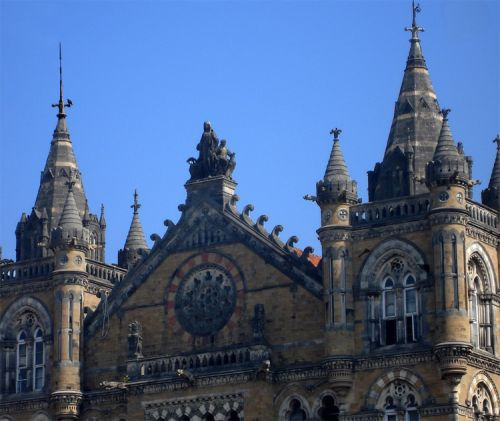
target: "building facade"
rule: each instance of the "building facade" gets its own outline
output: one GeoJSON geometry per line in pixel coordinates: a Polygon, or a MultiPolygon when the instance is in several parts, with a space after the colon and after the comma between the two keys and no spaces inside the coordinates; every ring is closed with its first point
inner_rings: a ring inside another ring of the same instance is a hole
{"type": "Polygon", "coordinates": [[[105,263],[106,218],[90,212],[66,123],[66,110],[72,103],[64,100],[61,81],[56,128],[32,213],[22,215],[16,229],[16,261],[0,262],[0,420],[199,421],[342,420],[347,421],[500,420],[500,302],[499,285],[500,137],[495,138],[497,148],[491,178],[479,202],[472,199],[472,159],[464,153],[463,144],[453,141],[448,110],[440,109],[422,51],[414,5],[409,52],[384,158],[369,173],[369,203],[360,203],[356,181],[351,178],[341,150],[340,129],[332,129],[333,145],[323,178],[316,184],[316,195],[305,197],[319,206],[321,255],[294,247],[298,238],[280,239],[281,226],[266,228],[266,214],[253,219],[251,203],[239,210],[234,175],[235,156],[206,121],[195,157],[188,159],[190,178],[185,185],[187,196],[177,223],[166,219],[163,235],[152,234],[153,246],[149,250],[140,221],[138,196],[135,192],[132,221],[123,250],[119,251],[117,266],[105,263]]]}

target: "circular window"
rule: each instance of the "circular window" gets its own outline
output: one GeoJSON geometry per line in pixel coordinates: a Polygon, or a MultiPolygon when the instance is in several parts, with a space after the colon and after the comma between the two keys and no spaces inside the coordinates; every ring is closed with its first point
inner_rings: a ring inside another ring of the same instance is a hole
{"type": "Polygon", "coordinates": [[[82,258],[81,256],[77,256],[74,258],[74,262],[76,265],[80,265],[82,262],[82,258]]]}
{"type": "Polygon", "coordinates": [[[446,202],[449,198],[449,194],[446,192],[441,192],[439,195],[439,200],[442,202],[446,202]]]}
{"type": "Polygon", "coordinates": [[[178,321],[185,330],[195,336],[206,336],[215,333],[224,327],[231,317],[235,308],[237,295],[234,282],[228,271],[223,267],[213,263],[208,263],[194,268],[184,277],[179,286],[175,300],[175,309],[178,321]]]}
{"type": "Polygon", "coordinates": [[[462,203],[463,201],[463,194],[460,192],[459,191],[456,195],[456,200],[457,198],[458,203],[462,203]]]}
{"type": "Polygon", "coordinates": [[[347,209],[343,208],[341,208],[338,212],[338,217],[342,220],[346,220],[348,216],[348,212],[347,209]]]}
{"type": "Polygon", "coordinates": [[[60,257],[59,261],[61,265],[66,265],[68,263],[68,259],[69,260],[67,255],[64,255],[60,257]]]}

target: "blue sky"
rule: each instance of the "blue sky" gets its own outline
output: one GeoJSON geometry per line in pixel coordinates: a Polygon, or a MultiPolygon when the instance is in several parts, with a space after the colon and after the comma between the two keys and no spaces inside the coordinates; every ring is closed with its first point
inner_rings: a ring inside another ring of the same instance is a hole
{"type": "MultiPolygon", "coordinates": [[[[92,213],[98,213],[101,202],[105,204],[107,223],[107,262],[117,262],[116,251],[123,246],[132,216],[131,206],[134,187],[140,192],[141,219],[147,238],[154,232],[164,234],[163,219],[179,219],[178,204],[185,202],[184,182],[189,178],[187,158],[195,154],[204,120],[210,120],[219,138],[226,138],[230,149],[236,152],[237,166],[233,175],[238,183],[239,209],[249,202],[255,205],[254,218],[267,213],[269,232],[275,224],[285,225],[284,238],[297,234],[300,248],[311,245],[321,252],[315,231],[319,225],[319,210],[314,203],[303,201],[302,195],[315,192],[315,183],[323,176],[331,145],[330,128],[340,126],[342,147],[352,177],[359,182],[359,195],[367,201],[367,172],[382,158],[407,56],[409,34],[402,30],[411,23],[411,1],[113,1],[0,1],[0,240],[4,258],[15,258],[15,226],[22,212],[31,212],[56,121],[55,110],[50,106],[58,97],[58,42],[63,42],[65,95],[75,103],[68,113],[68,125],[92,213]]],[[[489,181],[495,150],[492,140],[500,130],[500,34],[499,29],[500,1],[422,1],[418,23],[427,30],[421,36],[423,50],[440,104],[451,109],[450,124],[456,141],[463,141],[466,153],[474,157],[474,177],[482,180],[474,199],[489,181]]]]}

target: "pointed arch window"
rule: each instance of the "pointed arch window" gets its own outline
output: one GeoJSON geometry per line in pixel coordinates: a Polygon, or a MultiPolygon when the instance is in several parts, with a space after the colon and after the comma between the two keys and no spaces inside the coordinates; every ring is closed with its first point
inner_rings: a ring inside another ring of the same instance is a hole
{"type": "Polygon", "coordinates": [[[489,290],[489,283],[484,271],[481,267],[481,261],[479,257],[475,256],[469,260],[468,267],[468,273],[470,290],[469,291],[469,317],[471,329],[471,341],[474,346],[488,351],[493,353],[493,329],[492,324],[491,301],[489,290]]]}
{"type": "Polygon", "coordinates": [[[34,339],[33,365],[34,369],[34,377],[33,382],[34,386],[34,390],[38,391],[42,390],[44,385],[45,369],[45,354],[43,337],[43,333],[41,329],[37,328],[35,332],[34,339]]]}
{"type": "Polygon", "coordinates": [[[329,395],[322,397],[321,406],[318,412],[319,419],[322,421],[339,421],[339,408],[335,405],[335,401],[333,397],[329,395]]]}
{"type": "Polygon", "coordinates": [[[27,348],[27,342],[26,344],[27,337],[26,333],[22,330],[18,335],[17,339],[16,372],[16,392],[19,393],[26,392],[28,389],[28,371],[27,348]]]}
{"type": "Polygon", "coordinates": [[[306,419],[306,414],[302,406],[301,402],[297,399],[293,399],[290,401],[289,410],[289,415],[287,418],[288,421],[305,421],[306,419]]]}
{"type": "Polygon", "coordinates": [[[394,282],[392,278],[388,277],[383,281],[383,327],[385,334],[385,344],[388,345],[395,344],[397,341],[397,322],[396,318],[397,314],[396,301],[396,292],[394,288],[394,282]]]}

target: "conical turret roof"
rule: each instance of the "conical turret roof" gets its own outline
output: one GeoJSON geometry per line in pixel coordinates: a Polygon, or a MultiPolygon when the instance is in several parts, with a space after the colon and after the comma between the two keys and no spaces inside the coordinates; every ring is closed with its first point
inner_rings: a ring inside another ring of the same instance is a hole
{"type": "Polygon", "coordinates": [[[130,227],[125,244],[124,249],[134,250],[135,249],[142,249],[149,250],[148,246],[146,242],[139,216],[138,210],[141,206],[138,202],[138,195],[136,190],[134,193],[134,203],[131,207],[134,209],[132,221],[130,227]]]}
{"type": "Polygon", "coordinates": [[[350,180],[350,176],[348,170],[341,148],[338,135],[342,132],[338,129],[331,130],[331,134],[334,134],[334,139],[332,148],[330,156],[325,173],[324,178],[326,180],[332,181],[335,180],[350,180]]]}
{"type": "Polygon", "coordinates": [[[334,135],[332,148],[325,173],[324,178],[318,182],[316,186],[317,194],[316,199],[318,204],[336,202],[344,202],[354,203],[358,201],[357,192],[357,183],[350,178],[340,145],[339,136],[342,131],[336,128],[329,133],[334,135]]]}
{"type": "Polygon", "coordinates": [[[83,228],[82,220],[79,214],[73,192],[71,187],[69,188],[67,196],[58,226],[64,230],[79,229],[83,228]]]}
{"type": "Polygon", "coordinates": [[[443,118],[442,125],[438,141],[433,157],[433,161],[458,160],[460,157],[452,135],[449,125],[447,116],[450,111],[451,110],[447,109],[442,111],[443,118]]]}
{"type": "Polygon", "coordinates": [[[482,191],[482,202],[486,205],[499,211],[500,211],[500,135],[497,135],[494,141],[497,145],[497,151],[496,156],[491,175],[489,183],[488,188],[482,191]]]}

